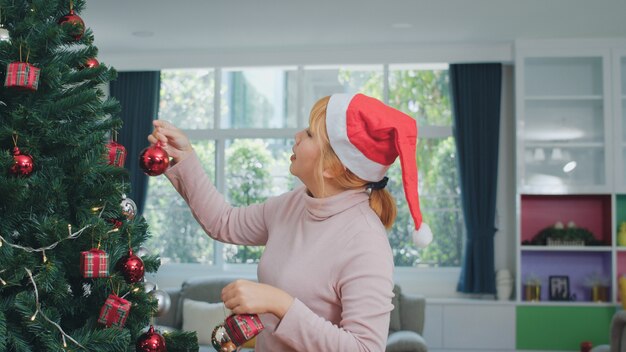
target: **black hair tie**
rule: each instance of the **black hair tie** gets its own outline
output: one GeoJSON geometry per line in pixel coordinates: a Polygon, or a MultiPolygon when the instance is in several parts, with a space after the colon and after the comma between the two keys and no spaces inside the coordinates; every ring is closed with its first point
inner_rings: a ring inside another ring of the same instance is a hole
{"type": "Polygon", "coordinates": [[[384,189],[386,186],[389,179],[385,176],[383,179],[377,182],[374,182],[368,183],[366,188],[373,190],[375,190],[384,189]]]}

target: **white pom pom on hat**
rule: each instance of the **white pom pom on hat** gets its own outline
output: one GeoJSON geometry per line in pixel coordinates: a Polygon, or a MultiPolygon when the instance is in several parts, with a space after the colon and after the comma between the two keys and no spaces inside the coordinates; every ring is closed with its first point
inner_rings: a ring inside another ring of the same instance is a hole
{"type": "Polygon", "coordinates": [[[416,121],[405,113],[386,105],[377,99],[361,94],[335,94],[330,97],[326,112],[326,125],[331,146],[343,164],[357,176],[367,181],[376,182],[381,180],[388,169],[399,155],[401,165],[403,186],[409,209],[415,223],[415,230],[412,235],[415,245],[419,247],[425,247],[433,240],[433,235],[428,225],[423,223],[419,204],[418,187],[418,172],[416,160],[417,128],[416,121]]]}

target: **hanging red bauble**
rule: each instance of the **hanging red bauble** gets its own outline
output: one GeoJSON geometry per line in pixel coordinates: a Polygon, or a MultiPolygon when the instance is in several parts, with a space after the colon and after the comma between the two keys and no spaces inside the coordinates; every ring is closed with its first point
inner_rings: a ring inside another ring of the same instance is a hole
{"type": "Polygon", "coordinates": [[[112,224],[116,232],[118,230],[122,227],[123,224],[122,221],[115,219],[107,219],[106,221],[112,224]]]}
{"type": "Polygon", "coordinates": [[[108,164],[124,168],[125,159],[127,154],[126,148],[122,145],[111,139],[106,146],[108,150],[108,157],[109,161],[108,164]]]}
{"type": "Polygon", "coordinates": [[[33,170],[34,166],[33,160],[31,156],[29,155],[22,154],[17,146],[13,150],[14,157],[14,161],[10,169],[11,173],[17,176],[27,176],[31,174],[33,170]]]}
{"type": "Polygon", "coordinates": [[[58,20],[58,24],[62,26],[66,25],[70,28],[68,32],[75,40],[79,40],[83,35],[85,31],[85,26],[84,22],[81,17],[80,17],[74,13],[72,8],[69,13],[58,20]]]}
{"type": "Polygon", "coordinates": [[[139,337],[136,343],[136,352],[165,352],[167,351],[165,343],[165,339],[157,332],[155,332],[154,327],[151,325],[148,331],[140,336],[139,337]]]}
{"type": "Polygon", "coordinates": [[[157,142],[157,144],[146,148],[142,151],[139,158],[139,162],[140,166],[145,173],[150,176],[155,176],[159,175],[163,173],[167,170],[169,163],[169,156],[167,152],[162,148],[160,142],[157,142]]]}
{"type": "Polygon", "coordinates": [[[128,283],[136,283],[142,281],[144,276],[144,264],[142,260],[137,256],[133,254],[132,249],[129,249],[129,253],[118,261],[116,265],[116,270],[120,272],[128,283]]]}
{"type": "Polygon", "coordinates": [[[94,68],[99,66],[99,61],[95,58],[91,58],[87,60],[84,65],[85,68],[94,68]]]}

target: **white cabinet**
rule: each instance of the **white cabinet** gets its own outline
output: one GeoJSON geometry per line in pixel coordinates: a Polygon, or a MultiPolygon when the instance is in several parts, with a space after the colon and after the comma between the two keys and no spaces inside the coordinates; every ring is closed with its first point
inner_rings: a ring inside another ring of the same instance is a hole
{"type": "Polygon", "coordinates": [[[515,351],[515,327],[516,313],[515,301],[487,301],[463,299],[428,299],[426,308],[424,337],[431,352],[481,351],[495,351],[500,352],[515,351]]]}
{"type": "Polygon", "coordinates": [[[608,192],[612,186],[612,156],[610,148],[613,136],[611,109],[611,50],[605,47],[583,49],[575,48],[570,49],[547,47],[541,44],[520,42],[516,47],[516,90],[518,191],[527,194],[555,194],[608,192]]]}
{"type": "Polygon", "coordinates": [[[583,40],[533,40],[516,42],[515,68],[516,76],[516,147],[517,185],[516,189],[517,241],[516,295],[518,304],[515,330],[518,350],[567,350],[581,342],[581,336],[605,336],[615,304],[619,302],[617,295],[617,278],[626,272],[626,253],[616,245],[616,228],[626,220],[626,101],[624,94],[626,87],[626,39],[587,39],[583,40]],[[557,222],[572,223],[591,232],[593,239],[574,246],[558,246],[534,241],[536,235],[546,228],[553,227],[557,222]],[[596,298],[586,283],[595,274],[610,282],[611,297],[596,298]],[[567,277],[568,293],[564,302],[550,295],[550,277],[567,277]],[[532,278],[540,284],[540,298],[527,297],[524,283],[532,278]],[[568,321],[574,321],[583,315],[587,323],[585,327],[560,330],[568,321]],[[535,317],[541,317],[541,327],[535,317]]]}
{"type": "Polygon", "coordinates": [[[615,155],[616,175],[615,184],[616,192],[622,193],[626,193],[626,47],[622,49],[615,49],[613,52],[613,107],[615,119],[615,127],[614,131],[615,141],[615,155]]]}

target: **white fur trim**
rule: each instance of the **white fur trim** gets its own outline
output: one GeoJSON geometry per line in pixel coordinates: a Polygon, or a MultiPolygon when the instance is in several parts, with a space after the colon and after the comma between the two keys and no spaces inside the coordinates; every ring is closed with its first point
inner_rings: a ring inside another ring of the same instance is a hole
{"type": "Polygon", "coordinates": [[[346,113],[349,105],[354,96],[353,94],[333,94],[328,103],[326,113],[326,121],[327,131],[331,146],[343,164],[352,172],[364,180],[374,182],[381,180],[384,176],[390,165],[383,165],[369,159],[356,147],[351,143],[348,137],[347,130],[346,113]]]}
{"type": "Polygon", "coordinates": [[[422,223],[419,229],[414,231],[412,235],[415,245],[420,248],[424,248],[428,246],[432,242],[433,238],[432,232],[430,228],[426,223],[422,223]]]}

